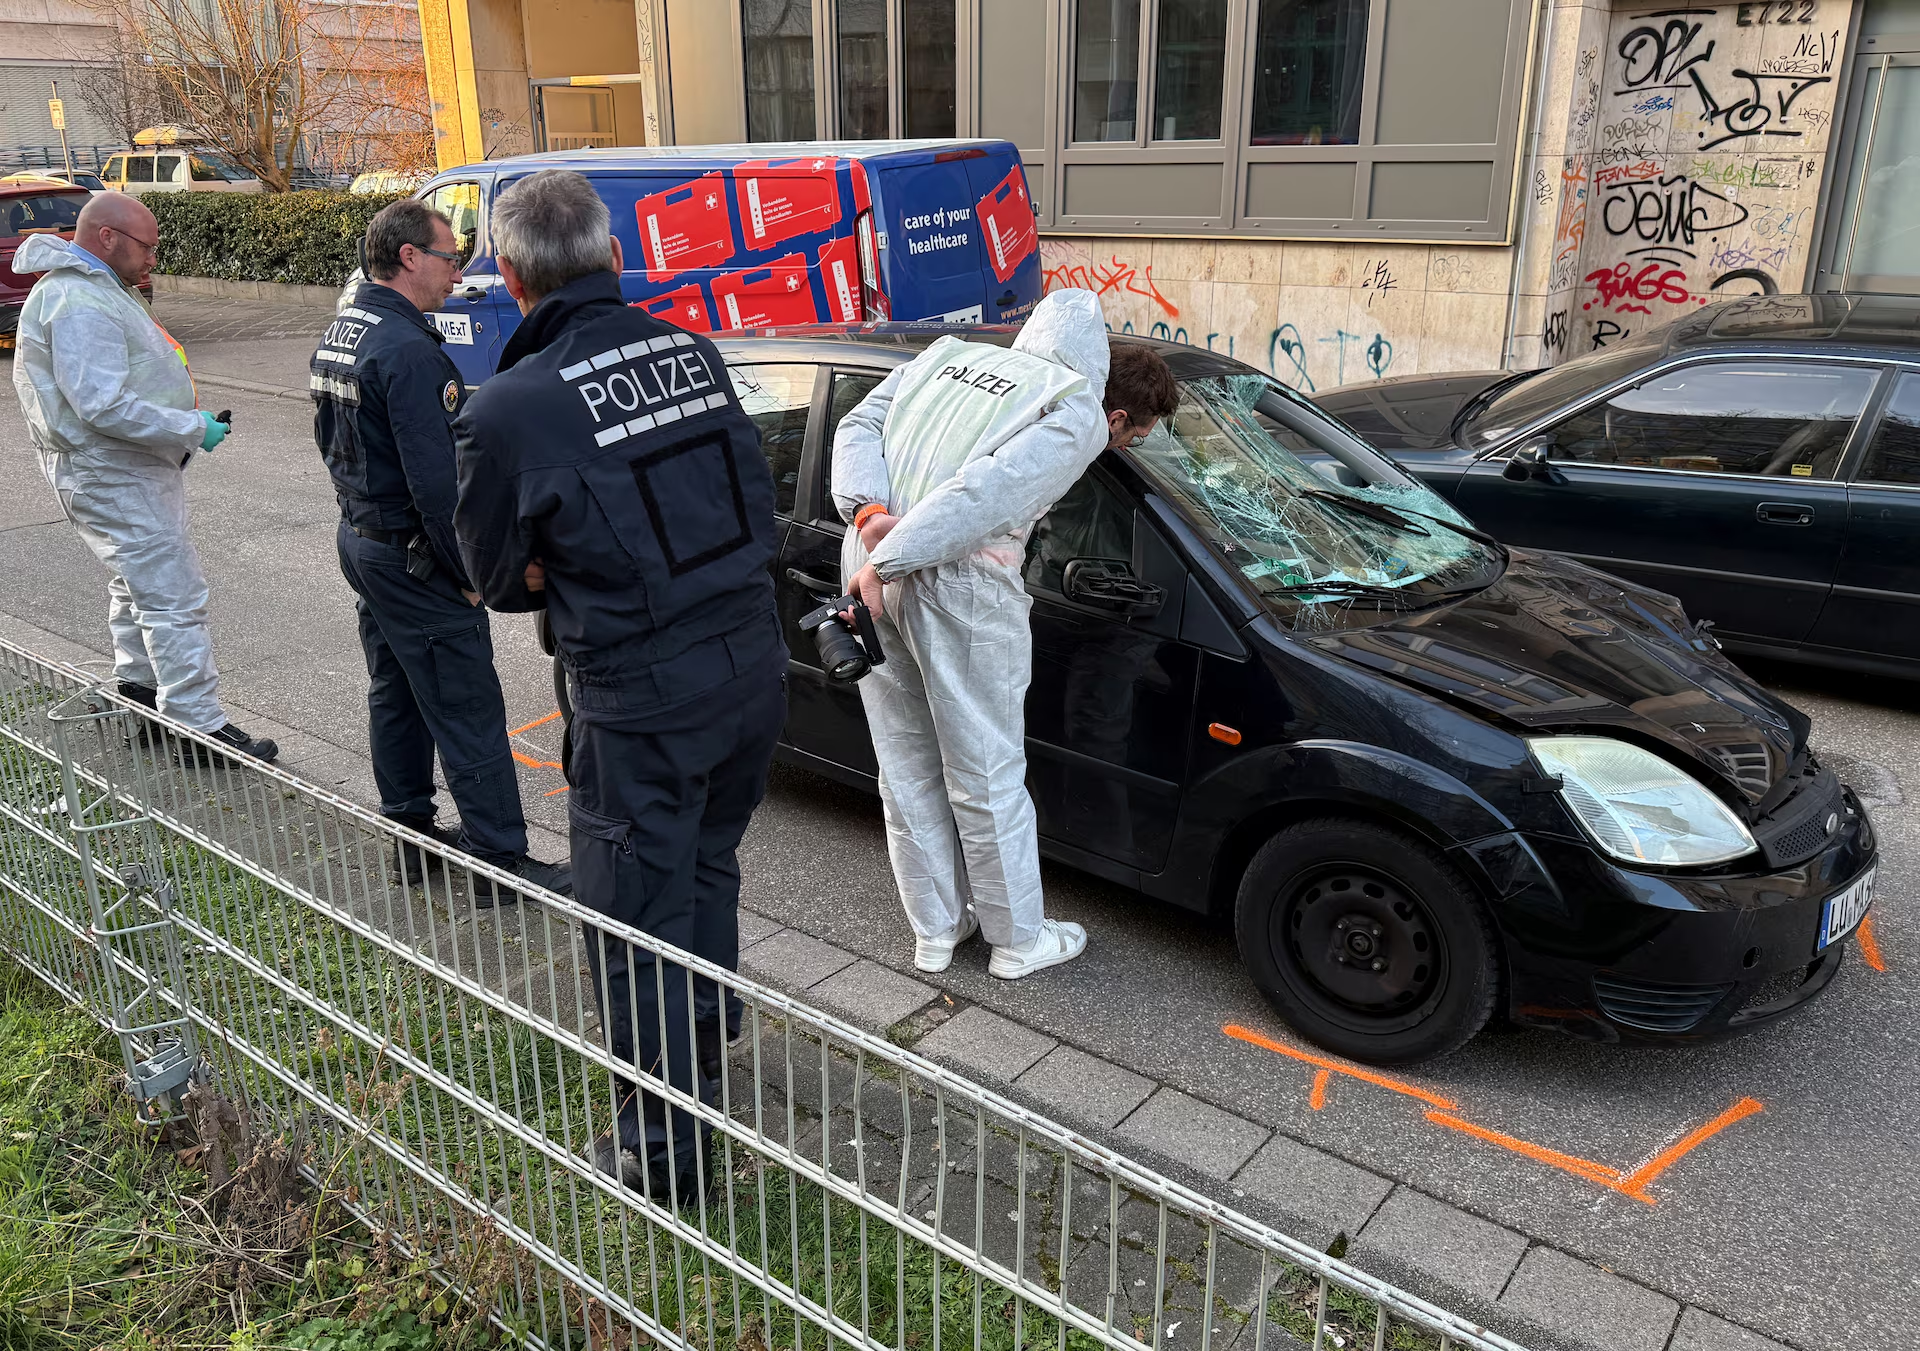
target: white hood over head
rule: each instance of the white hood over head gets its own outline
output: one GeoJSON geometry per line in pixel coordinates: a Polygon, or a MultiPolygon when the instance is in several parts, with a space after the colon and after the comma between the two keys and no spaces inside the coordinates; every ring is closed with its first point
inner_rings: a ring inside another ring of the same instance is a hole
{"type": "Polygon", "coordinates": [[[1082,289],[1061,289],[1044,296],[1032,312],[1012,345],[1014,350],[1061,364],[1087,379],[1095,388],[1096,398],[1102,394],[1109,369],[1109,337],[1099,299],[1093,292],[1082,289]]]}

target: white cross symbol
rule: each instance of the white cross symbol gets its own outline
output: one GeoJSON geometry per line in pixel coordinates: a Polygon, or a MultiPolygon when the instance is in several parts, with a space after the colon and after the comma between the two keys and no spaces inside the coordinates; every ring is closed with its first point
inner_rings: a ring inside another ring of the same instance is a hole
{"type": "Polygon", "coordinates": [[[705,196],[705,204],[708,210],[714,209],[717,205],[717,198],[714,194],[710,193],[705,196]]]}
{"type": "Polygon", "coordinates": [[[825,167],[825,161],[821,160],[815,160],[812,164],[812,169],[817,172],[821,170],[825,167]]]}
{"type": "Polygon", "coordinates": [[[1024,200],[1025,196],[1024,189],[1023,187],[1016,187],[1016,194],[1019,199],[1024,200]]]}
{"type": "Polygon", "coordinates": [[[786,283],[787,289],[791,292],[799,289],[801,282],[799,277],[790,275],[787,279],[786,283]]]}
{"type": "Polygon", "coordinates": [[[690,301],[686,307],[688,316],[697,318],[698,314],[698,307],[690,301]]]}

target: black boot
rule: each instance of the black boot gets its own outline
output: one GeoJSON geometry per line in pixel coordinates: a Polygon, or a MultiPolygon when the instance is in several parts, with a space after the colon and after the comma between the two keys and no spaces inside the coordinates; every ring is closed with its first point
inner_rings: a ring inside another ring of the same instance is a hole
{"type": "MultiPolygon", "coordinates": [[[[429,873],[441,871],[445,861],[442,856],[405,840],[396,840],[393,846],[391,862],[393,879],[405,886],[419,885],[426,881],[429,873]]],[[[388,819],[428,836],[450,849],[459,849],[459,832],[455,829],[437,826],[431,817],[397,816],[388,819]]]]}
{"type": "MultiPolygon", "coordinates": [[[[229,722],[217,731],[207,734],[218,743],[264,762],[272,762],[278,756],[278,746],[272,739],[251,737],[236,725],[229,722]]],[[[183,762],[190,767],[210,767],[216,758],[206,749],[196,743],[181,741],[180,751],[183,762]]]]}
{"type": "MultiPolygon", "coordinates": [[[[546,863],[527,855],[521,855],[510,864],[496,864],[531,885],[565,896],[571,896],[573,889],[570,865],[563,863],[546,863]]],[[[472,893],[475,905],[481,909],[518,903],[523,893],[509,885],[496,886],[494,880],[475,872],[471,877],[472,893]]]]}
{"type": "MultiPolygon", "coordinates": [[[[153,687],[126,681],[116,681],[116,692],[123,698],[148,710],[157,711],[157,690],[153,687]]],[[[150,746],[160,739],[162,733],[151,723],[141,718],[138,722],[138,729],[133,738],[141,747],[150,746]]]]}

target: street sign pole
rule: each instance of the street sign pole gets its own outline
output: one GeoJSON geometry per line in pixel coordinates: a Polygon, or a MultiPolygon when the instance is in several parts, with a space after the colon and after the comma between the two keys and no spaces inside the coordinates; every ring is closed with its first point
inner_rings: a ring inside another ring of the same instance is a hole
{"type": "Polygon", "coordinates": [[[55,128],[59,131],[62,147],[64,165],[71,181],[73,166],[67,135],[64,104],[59,95],[57,81],[50,81],[53,96],[49,102],[50,114],[55,128]]]}

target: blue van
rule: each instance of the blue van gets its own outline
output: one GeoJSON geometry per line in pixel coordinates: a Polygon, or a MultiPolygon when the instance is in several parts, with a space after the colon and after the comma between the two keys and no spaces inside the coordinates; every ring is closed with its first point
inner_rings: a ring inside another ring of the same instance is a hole
{"type": "Polygon", "coordinates": [[[435,176],[417,194],[451,219],[464,256],[463,280],[433,318],[447,339],[446,350],[471,385],[491,375],[520,314],[501,282],[487,230],[488,205],[506,186],[539,169],[564,168],[587,175],[608,204],[624,257],[623,290],[628,301],[693,332],[752,330],[804,324],[923,320],[959,323],[1001,323],[1024,318],[1044,292],[1035,213],[1018,152],[1009,141],[920,140],[602,149],[530,155],[450,169],[435,176]]]}

